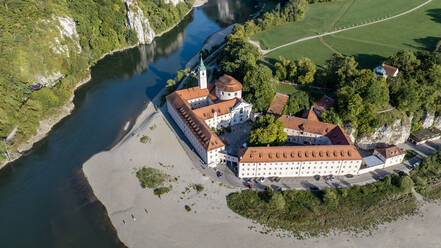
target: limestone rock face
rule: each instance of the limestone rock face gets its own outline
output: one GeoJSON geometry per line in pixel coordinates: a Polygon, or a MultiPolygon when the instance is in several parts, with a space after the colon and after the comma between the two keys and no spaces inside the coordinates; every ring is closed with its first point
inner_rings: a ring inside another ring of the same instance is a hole
{"type": "Polygon", "coordinates": [[[136,32],[140,44],[148,44],[152,42],[155,36],[155,32],[151,27],[147,18],[145,17],[143,12],[135,0],[124,0],[127,10],[127,26],[136,32]]]}
{"type": "Polygon", "coordinates": [[[179,3],[181,2],[185,2],[182,0],[166,0],[164,1],[166,4],[171,3],[175,6],[179,3]]]}
{"type": "Polygon", "coordinates": [[[52,45],[52,48],[55,53],[62,54],[69,56],[69,46],[65,44],[66,39],[73,41],[75,44],[75,48],[77,54],[81,53],[81,47],[79,43],[79,36],[76,27],[76,23],[71,17],[67,16],[61,17],[63,16],[53,16],[52,19],[56,24],[56,31],[58,31],[59,35],[55,36],[55,44],[52,45]]]}
{"type": "Polygon", "coordinates": [[[422,120],[422,126],[423,128],[427,128],[431,127],[434,123],[435,118],[434,113],[429,113],[425,112],[423,117],[422,120]]]}
{"type": "Polygon", "coordinates": [[[398,144],[403,143],[407,140],[410,135],[411,131],[411,122],[412,116],[403,120],[396,120],[391,126],[387,125],[383,126],[384,127],[377,128],[375,132],[369,135],[365,136],[361,136],[356,139],[356,145],[362,149],[372,149],[376,147],[380,144],[398,144]]]}
{"type": "Polygon", "coordinates": [[[441,130],[441,116],[437,116],[439,117],[434,118],[433,127],[434,127],[441,130]]]}

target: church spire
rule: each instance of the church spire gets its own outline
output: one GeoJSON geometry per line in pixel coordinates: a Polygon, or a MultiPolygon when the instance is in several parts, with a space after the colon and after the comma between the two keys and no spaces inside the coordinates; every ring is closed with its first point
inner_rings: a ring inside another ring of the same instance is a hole
{"type": "Polygon", "coordinates": [[[206,70],[206,68],[203,61],[202,56],[201,54],[200,59],[199,71],[204,70],[206,70]]]}
{"type": "Polygon", "coordinates": [[[206,89],[207,87],[207,79],[206,68],[203,62],[202,56],[200,56],[200,62],[198,70],[199,72],[198,78],[199,84],[200,89],[206,89]]]}

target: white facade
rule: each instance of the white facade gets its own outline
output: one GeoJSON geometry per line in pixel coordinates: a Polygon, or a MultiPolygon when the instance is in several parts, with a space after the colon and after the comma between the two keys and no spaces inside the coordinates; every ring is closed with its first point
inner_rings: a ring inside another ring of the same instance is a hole
{"type": "Polygon", "coordinates": [[[403,162],[405,155],[406,154],[401,154],[396,156],[390,157],[386,159],[382,154],[377,151],[374,151],[374,155],[378,156],[383,162],[384,160],[384,164],[383,168],[384,168],[399,164],[403,162]]]}
{"type": "Polygon", "coordinates": [[[239,178],[268,177],[308,177],[318,175],[322,176],[331,175],[342,175],[351,174],[356,175],[358,172],[362,162],[362,160],[338,160],[336,161],[305,161],[275,162],[247,163],[239,162],[238,169],[238,174],[239,178]]]}
{"type": "Polygon", "coordinates": [[[199,142],[190,129],[183,121],[180,117],[178,113],[176,111],[173,106],[172,107],[168,101],[167,103],[167,107],[168,111],[173,119],[179,127],[183,132],[192,145],[194,149],[204,161],[208,162],[207,159],[209,157],[207,152],[200,142],[199,142]]]}
{"type": "Polygon", "coordinates": [[[214,111],[214,117],[210,119],[205,120],[206,124],[211,128],[216,128],[214,129],[223,128],[235,125],[242,123],[246,121],[251,118],[252,105],[244,102],[240,102],[240,103],[233,107],[230,112],[224,115],[217,115],[216,111],[215,113],[214,111]]]}
{"type": "Polygon", "coordinates": [[[216,89],[216,96],[221,100],[230,100],[236,98],[242,98],[242,90],[239,90],[234,92],[230,92],[219,90],[217,87],[216,89]]]}
{"type": "Polygon", "coordinates": [[[293,129],[285,128],[284,130],[287,134],[288,136],[287,141],[293,143],[302,144],[323,145],[332,145],[331,140],[327,137],[322,135],[295,130],[293,129]]]}
{"type": "Polygon", "coordinates": [[[210,101],[208,97],[206,96],[203,97],[191,99],[187,101],[193,109],[195,109],[207,106],[210,104],[210,101]]]}
{"type": "Polygon", "coordinates": [[[199,69],[199,78],[198,76],[199,85],[200,89],[206,89],[207,87],[207,75],[206,70],[204,65],[203,67],[199,69]]]}

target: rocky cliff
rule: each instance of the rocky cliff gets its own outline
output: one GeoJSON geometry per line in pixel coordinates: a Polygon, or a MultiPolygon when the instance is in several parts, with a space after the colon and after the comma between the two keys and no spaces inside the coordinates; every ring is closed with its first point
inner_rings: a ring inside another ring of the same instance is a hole
{"type": "Polygon", "coordinates": [[[422,122],[422,128],[428,128],[434,125],[435,117],[434,113],[431,113],[425,112],[421,120],[422,122]]]}
{"type": "MultiPolygon", "coordinates": [[[[71,53],[80,54],[82,50],[79,40],[79,34],[78,34],[75,21],[70,16],[52,16],[52,19],[43,20],[40,25],[36,25],[40,32],[44,34],[51,49],[52,55],[51,55],[54,60],[59,59],[71,57],[71,53]]],[[[30,78],[31,84],[35,84],[39,83],[46,87],[53,87],[57,81],[63,77],[60,66],[50,66],[45,63],[37,68],[36,71],[28,70],[32,72],[32,77],[30,78]]]]}
{"type": "Polygon", "coordinates": [[[362,149],[372,149],[381,144],[397,144],[404,143],[408,138],[410,134],[411,130],[411,123],[412,117],[402,120],[398,119],[391,125],[386,125],[382,127],[377,128],[375,132],[369,135],[363,135],[358,137],[355,141],[356,145],[362,149]]]}
{"type": "Polygon", "coordinates": [[[182,0],[166,0],[164,1],[166,4],[171,3],[175,6],[179,3],[181,2],[185,2],[182,0]]]}
{"type": "Polygon", "coordinates": [[[127,24],[129,28],[133,30],[137,33],[137,37],[140,44],[147,44],[152,42],[155,36],[155,32],[151,27],[148,20],[145,16],[141,8],[139,7],[137,2],[133,0],[126,0],[125,3],[127,10],[127,24]]]}

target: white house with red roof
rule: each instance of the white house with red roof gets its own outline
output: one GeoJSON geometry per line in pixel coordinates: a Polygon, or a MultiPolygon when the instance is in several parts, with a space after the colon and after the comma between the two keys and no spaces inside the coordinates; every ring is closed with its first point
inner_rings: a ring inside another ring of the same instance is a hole
{"type": "Polygon", "coordinates": [[[395,67],[388,65],[387,65],[383,63],[383,64],[375,68],[374,68],[373,72],[378,76],[376,77],[385,77],[383,78],[391,77],[395,77],[398,75],[399,71],[399,69],[395,67]]]}

